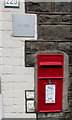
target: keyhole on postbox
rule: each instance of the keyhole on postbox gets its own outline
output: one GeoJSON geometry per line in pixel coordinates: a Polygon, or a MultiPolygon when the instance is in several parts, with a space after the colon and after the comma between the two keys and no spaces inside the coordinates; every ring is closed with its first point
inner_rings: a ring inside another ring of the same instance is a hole
{"type": "Polygon", "coordinates": [[[48,79],[49,83],[52,83],[52,79],[50,79],[52,78],[48,79]]]}

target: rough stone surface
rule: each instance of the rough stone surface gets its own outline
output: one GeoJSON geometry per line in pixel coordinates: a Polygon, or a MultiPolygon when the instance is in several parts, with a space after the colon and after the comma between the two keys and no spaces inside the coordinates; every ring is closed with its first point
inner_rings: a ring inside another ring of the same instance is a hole
{"type": "Polygon", "coordinates": [[[39,118],[41,119],[39,120],[42,120],[46,118],[46,120],[48,119],[52,120],[50,119],[59,120],[67,120],[68,119],[69,120],[71,117],[71,112],[70,114],[68,113],[60,113],[60,117],[59,115],[58,117],[59,114],[57,112],[56,114],[52,113],[47,114],[43,113],[40,113],[38,117],[39,118]],[[65,118],[65,116],[66,116],[66,117],[65,118]]]}
{"type": "Polygon", "coordinates": [[[30,2],[32,3],[27,2],[29,3],[26,3],[26,11],[31,11],[44,12],[51,12],[52,10],[52,6],[51,2],[46,3],[42,2],[44,3],[40,2],[39,3],[35,2],[37,3],[30,2]]]}
{"type": "Polygon", "coordinates": [[[72,55],[70,55],[69,58],[69,63],[72,64],[72,55]]]}
{"type": "Polygon", "coordinates": [[[70,12],[71,11],[70,8],[71,3],[69,2],[59,2],[55,3],[55,12],[70,12]]]}
{"type": "Polygon", "coordinates": [[[66,40],[70,39],[70,26],[60,25],[39,25],[38,30],[38,37],[39,39],[48,40],[56,40],[61,39],[62,40],[66,40]]]}
{"type": "Polygon", "coordinates": [[[66,43],[62,42],[64,43],[59,43],[58,48],[58,49],[63,51],[69,54],[71,54],[71,51],[70,46],[71,42],[64,42],[66,43]]]}
{"type": "Polygon", "coordinates": [[[70,22],[70,15],[38,15],[38,23],[42,24],[46,24],[51,23],[53,24],[57,22],[57,24],[60,23],[61,25],[62,21],[65,25],[66,22],[70,22]]]}
{"type": "Polygon", "coordinates": [[[35,53],[35,52],[44,50],[45,51],[48,49],[54,49],[55,47],[54,48],[54,43],[52,42],[39,42],[41,41],[37,42],[38,41],[34,42],[26,42],[26,52],[28,53],[32,52],[35,53]]]}
{"type": "MultiPolygon", "coordinates": [[[[36,41],[32,42],[33,41],[29,42],[27,41],[25,45],[26,51],[26,64],[24,65],[29,66],[33,66],[34,64],[34,59],[35,57],[34,56],[36,52],[43,51],[54,50],[58,50],[66,52],[68,54],[69,54],[70,59],[69,60],[71,65],[72,63],[72,57],[71,52],[72,54],[70,47],[71,49],[70,45],[71,47],[71,42],[55,42],[51,41],[53,42],[43,41],[40,42],[40,40],[38,41],[34,42],[36,41]]],[[[71,67],[70,70],[71,72],[71,67]]]]}
{"type": "Polygon", "coordinates": [[[69,69],[69,73],[72,74],[72,66],[70,64],[69,69]]]}
{"type": "Polygon", "coordinates": [[[40,2],[35,2],[37,3],[31,2],[26,2],[26,11],[31,11],[44,12],[53,12],[51,11],[56,12],[68,12],[72,11],[71,6],[71,2],[53,2],[55,3],[51,2],[53,3],[47,2],[48,3],[44,2],[46,3],[42,2],[44,3],[40,2]]]}

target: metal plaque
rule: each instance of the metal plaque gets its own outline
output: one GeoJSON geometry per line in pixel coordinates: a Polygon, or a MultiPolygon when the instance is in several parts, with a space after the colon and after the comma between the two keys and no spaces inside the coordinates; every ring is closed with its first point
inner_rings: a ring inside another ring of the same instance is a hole
{"type": "Polygon", "coordinates": [[[55,103],[55,90],[56,88],[54,87],[57,87],[53,84],[50,84],[46,85],[46,99],[45,103],[55,103]]]}
{"type": "Polygon", "coordinates": [[[5,7],[6,7],[13,8],[11,7],[15,8],[19,8],[19,6],[20,0],[5,0],[4,3],[5,7]]]}
{"type": "Polygon", "coordinates": [[[34,37],[35,35],[35,15],[25,14],[13,14],[13,36],[24,37],[34,37]]]}

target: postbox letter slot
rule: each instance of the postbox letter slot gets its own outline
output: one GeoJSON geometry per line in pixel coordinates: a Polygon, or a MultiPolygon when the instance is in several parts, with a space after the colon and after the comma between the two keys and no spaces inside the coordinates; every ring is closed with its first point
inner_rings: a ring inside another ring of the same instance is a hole
{"type": "Polygon", "coordinates": [[[51,65],[49,66],[53,65],[51,66],[55,65],[58,66],[56,65],[61,66],[62,66],[62,63],[60,62],[40,62],[40,66],[46,66],[51,65]]]}
{"type": "Polygon", "coordinates": [[[60,62],[40,62],[40,67],[43,68],[53,68],[56,67],[54,68],[62,67],[62,63],[60,62]]]}

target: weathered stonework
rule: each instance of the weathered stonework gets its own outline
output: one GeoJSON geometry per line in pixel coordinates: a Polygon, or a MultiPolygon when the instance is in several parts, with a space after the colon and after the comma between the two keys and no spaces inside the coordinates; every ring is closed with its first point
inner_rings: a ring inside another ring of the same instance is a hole
{"type": "Polygon", "coordinates": [[[52,3],[50,2],[47,3],[43,2],[38,2],[40,3],[35,2],[37,3],[29,2],[27,3],[26,4],[26,11],[31,11],[44,12],[51,12],[52,10],[52,3]]]}
{"type": "Polygon", "coordinates": [[[70,26],[68,25],[69,26],[65,25],[39,25],[38,30],[38,37],[39,39],[48,40],[59,40],[57,39],[65,40],[69,40],[70,38],[70,26]]]}
{"type": "Polygon", "coordinates": [[[72,20],[72,2],[57,2],[55,3],[47,3],[45,10],[44,8],[45,4],[41,3],[26,3],[26,12],[29,13],[33,13],[37,14],[38,20],[38,40],[36,41],[26,41],[25,43],[26,61],[25,66],[28,66],[33,67],[34,65],[34,61],[35,55],[37,52],[53,50],[59,50],[64,52],[68,54],[69,58],[69,74],[68,85],[69,83],[68,92],[68,101],[69,111],[62,113],[60,113],[60,116],[58,113],[54,114],[55,113],[50,114],[50,112],[47,116],[47,114],[40,114],[41,120],[48,117],[52,120],[52,117],[58,120],[62,120],[71,119],[72,117],[72,26],[71,28],[72,20]],[[50,8],[48,5],[50,4],[50,8]],[[47,7],[48,6],[48,9],[47,7]]]}
{"type": "Polygon", "coordinates": [[[26,11],[32,11],[45,12],[70,12],[71,10],[71,2],[37,2],[35,3],[31,2],[27,2],[26,5],[26,11]]]}
{"type": "Polygon", "coordinates": [[[69,2],[59,2],[55,3],[55,12],[70,12],[71,10],[70,6],[71,8],[71,3],[69,2]]]}
{"type": "Polygon", "coordinates": [[[70,45],[71,47],[71,42],[65,42],[61,41],[63,42],[59,41],[61,42],[54,41],[50,42],[51,41],[43,41],[39,40],[37,41],[29,41],[31,42],[27,41],[26,42],[25,46],[26,50],[25,48],[26,52],[26,66],[30,66],[31,63],[33,66],[34,62],[34,55],[36,52],[43,51],[54,50],[58,50],[66,52],[69,56],[70,59],[69,60],[71,65],[72,61],[72,54],[71,49],[70,45]]]}
{"type": "Polygon", "coordinates": [[[38,15],[38,23],[42,24],[46,24],[50,23],[54,24],[59,23],[61,24],[63,21],[63,24],[66,24],[67,21],[67,23],[70,22],[70,15],[44,15],[40,14],[42,15],[38,15]]]}

